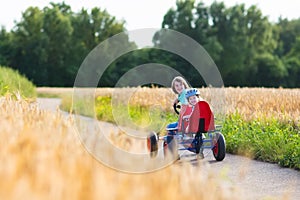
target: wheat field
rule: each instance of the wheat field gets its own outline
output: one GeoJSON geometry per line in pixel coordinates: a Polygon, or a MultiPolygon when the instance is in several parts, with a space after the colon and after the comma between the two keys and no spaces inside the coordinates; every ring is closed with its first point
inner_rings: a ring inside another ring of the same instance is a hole
{"type": "Polygon", "coordinates": [[[15,100],[8,97],[0,99],[0,130],[1,136],[0,143],[0,178],[0,199],[106,199],[210,199],[241,199],[239,189],[224,183],[224,177],[210,169],[202,170],[202,166],[195,167],[188,163],[180,165],[171,165],[158,171],[140,174],[132,174],[117,171],[106,166],[97,161],[87,152],[74,132],[74,123],[72,118],[65,117],[58,111],[54,113],[47,111],[39,110],[36,104],[29,103],[23,100],[15,100]]]}
{"type": "MultiPolygon", "coordinates": [[[[171,165],[157,171],[139,174],[124,173],[110,168],[95,160],[84,148],[74,130],[74,121],[71,117],[66,118],[58,111],[54,113],[38,109],[36,104],[21,100],[13,100],[8,96],[0,99],[0,131],[1,135],[0,146],[0,174],[1,178],[0,185],[0,199],[188,199],[243,199],[240,188],[229,185],[223,172],[216,172],[208,166],[202,166],[200,162],[198,168],[186,162],[181,165],[171,165]]],[[[246,118],[250,119],[261,115],[271,116],[285,120],[289,120],[299,124],[300,89],[235,88],[227,88],[223,91],[216,93],[210,88],[200,88],[201,96],[217,106],[218,101],[213,99],[218,95],[225,96],[226,113],[238,111],[246,118]]],[[[175,97],[169,89],[157,88],[138,88],[133,90],[129,99],[131,104],[155,105],[160,102],[165,109],[171,109],[170,103],[175,97]]],[[[111,95],[115,90],[107,89],[96,89],[96,95],[111,95]]],[[[119,98],[125,97],[128,101],[128,89],[119,89],[119,98]]],[[[70,93],[71,89],[65,89],[62,93],[70,93]]],[[[114,139],[115,145],[123,140],[114,139]]],[[[115,133],[115,137],[122,137],[122,134],[115,133]]],[[[51,89],[47,89],[48,92],[58,93],[51,89]]]]}
{"type": "MultiPolygon", "coordinates": [[[[300,89],[274,88],[237,88],[230,87],[226,88],[199,88],[201,97],[209,102],[216,113],[227,114],[238,112],[242,115],[244,119],[249,120],[260,117],[261,118],[274,118],[285,121],[291,121],[296,124],[300,125],[300,89]]],[[[144,106],[158,106],[163,110],[172,111],[172,104],[176,96],[172,93],[170,88],[146,88],[108,88],[86,89],[94,91],[95,96],[111,96],[121,102],[126,102],[130,104],[144,106]]],[[[66,88],[38,88],[38,93],[61,94],[71,93],[75,90],[66,88]]]]}

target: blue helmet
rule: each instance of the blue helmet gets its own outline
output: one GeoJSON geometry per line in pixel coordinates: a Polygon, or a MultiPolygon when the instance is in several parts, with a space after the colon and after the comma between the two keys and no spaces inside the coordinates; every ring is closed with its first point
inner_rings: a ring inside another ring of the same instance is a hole
{"type": "Polygon", "coordinates": [[[200,92],[195,88],[194,88],[187,90],[186,94],[185,95],[185,96],[187,99],[192,96],[196,95],[200,95],[200,92]]]}

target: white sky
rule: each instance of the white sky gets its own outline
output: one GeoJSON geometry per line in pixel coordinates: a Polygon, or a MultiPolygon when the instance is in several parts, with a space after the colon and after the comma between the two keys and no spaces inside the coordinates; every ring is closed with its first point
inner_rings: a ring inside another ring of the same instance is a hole
{"type": "MultiPolygon", "coordinates": [[[[65,3],[71,6],[73,12],[77,12],[83,7],[89,9],[89,8],[98,7],[105,9],[113,16],[114,16],[119,20],[123,19],[127,22],[125,26],[129,31],[136,29],[149,28],[160,28],[163,17],[170,8],[176,6],[176,0],[65,0],[65,3]]],[[[248,8],[251,5],[257,5],[262,11],[263,15],[268,16],[271,21],[277,21],[280,15],[285,18],[292,19],[300,18],[300,11],[299,13],[300,4],[299,0],[255,0],[223,0],[223,1],[227,7],[232,6],[236,4],[245,3],[248,8]]],[[[15,25],[14,21],[20,21],[21,17],[21,13],[25,11],[30,6],[37,6],[41,8],[49,5],[50,0],[10,0],[6,1],[2,0],[0,10],[0,26],[4,25],[8,31],[15,25]]],[[[206,6],[212,5],[213,0],[203,0],[206,6]]],[[[64,0],[52,0],[52,2],[61,2],[64,0]]],[[[195,1],[199,2],[200,0],[195,1]]]]}

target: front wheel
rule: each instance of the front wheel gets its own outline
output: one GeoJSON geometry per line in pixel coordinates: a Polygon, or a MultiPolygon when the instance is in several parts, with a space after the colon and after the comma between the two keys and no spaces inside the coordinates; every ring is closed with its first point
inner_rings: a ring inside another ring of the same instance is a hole
{"type": "Polygon", "coordinates": [[[150,153],[150,157],[152,157],[152,158],[157,156],[158,152],[158,137],[156,133],[155,132],[151,132],[149,136],[147,138],[147,148],[150,153]]]}
{"type": "Polygon", "coordinates": [[[214,156],[217,161],[221,161],[225,158],[226,150],[225,138],[224,138],[223,134],[219,133],[216,133],[213,138],[213,142],[214,146],[212,149],[213,153],[214,156]]]}
{"type": "Polygon", "coordinates": [[[178,152],[177,143],[176,139],[174,139],[174,136],[173,136],[167,135],[169,136],[166,136],[163,143],[164,157],[167,157],[169,152],[170,154],[171,152],[171,156],[175,158],[179,157],[178,156],[178,152]]]}

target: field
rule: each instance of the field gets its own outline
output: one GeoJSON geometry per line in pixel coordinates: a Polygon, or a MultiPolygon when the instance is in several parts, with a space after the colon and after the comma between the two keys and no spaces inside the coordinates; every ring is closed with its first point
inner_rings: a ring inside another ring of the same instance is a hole
{"type": "Polygon", "coordinates": [[[1,144],[0,159],[1,163],[0,172],[1,179],[0,184],[0,199],[205,199],[225,199],[239,199],[240,195],[237,188],[228,187],[222,183],[222,176],[212,170],[206,170],[204,174],[200,167],[196,168],[189,164],[177,165],[172,165],[161,170],[155,172],[140,174],[130,174],[117,171],[107,167],[96,161],[82,146],[73,128],[74,124],[72,118],[64,118],[59,112],[55,113],[39,110],[36,104],[31,103],[21,100],[16,101],[8,97],[0,99],[0,113],[2,120],[0,120],[1,144]],[[212,188],[209,193],[205,192],[207,188],[212,188]]]}
{"type": "MultiPolygon", "coordinates": [[[[60,112],[55,113],[39,110],[36,104],[21,99],[17,100],[12,99],[9,94],[0,99],[0,113],[2,120],[0,120],[1,144],[0,159],[1,163],[0,172],[1,179],[0,184],[0,199],[150,199],[244,199],[238,187],[228,187],[224,182],[227,172],[221,171],[217,173],[212,169],[200,165],[196,168],[188,163],[181,165],[171,165],[161,170],[142,174],[130,174],[117,171],[103,165],[92,157],[83,147],[74,129],[74,122],[72,118],[64,118],[60,112]],[[206,192],[209,187],[211,192],[206,192]]],[[[281,162],[288,167],[297,167],[299,156],[299,121],[300,95],[298,89],[233,88],[226,88],[224,93],[226,98],[226,118],[223,129],[228,145],[228,151],[243,154],[239,148],[234,148],[234,145],[249,145],[248,141],[253,142],[263,135],[267,136],[257,145],[266,144],[266,151],[264,155],[261,149],[259,156],[266,155],[275,150],[283,151],[281,162]],[[282,144],[272,144],[272,135],[279,138],[282,144]],[[263,131],[259,132],[263,123],[265,127],[263,131]],[[241,140],[236,140],[238,133],[241,140]]],[[[130,100],[130,104],[146,107],[162,102],[160,109],[172,112],[170,105],[174,97],[168,89],[152,89],[140,88],[130,100]]],[[[71,89],[63,89],[59,90],[44,88],[36,90],[45,96],[49,95],[64,98],[65,106],[70,100],[71,89]]],[[[96,90],[96,98],[110,96],[114,90],[108,88],[96,90]]],[[[200,89],[202,97],[213,103],[211,89],[204,88],[200,89]]],[[[121,89],[119,99],[125,98],[130,89],[121,89]]],[[[114,143],[122,147],[122,139],[115,138],[114,143]]],[[[113,134],[120,138],[123,134],[113,134]]],[[[276,151],[272,155],[279,154],[276,151]]],[[[261,159],[256,157],[252,154],[254,158],[261,159]]]]}
{"type": "MultiPolygon", "coordinates": [[[[199,88],[202,97],[216,107],[215,110],[219,108],[223,114],[232,114],[236,112],[242,115],[245,120],[249,120],[261,117],[270,117],[285,121],[285,120],[292,121],[299,125],[300,121],[300,89],[285,89],[281,88],[277,89],[273,88],[223,88],[218,90],[210,88],[199,88]],[[218,105],[224,106],[221,109],[218,105]],[[219,101],[221,97],[222,102],[219,101]]],[[[116,89],[108,88],[100,88],[96,89],[86,89],[95,92],[95,96],[110,96],[114,93],[114,98],[119,100],[121,103],[125,101],[132,105],[147,106],[157,105],[164,110],[168,111],[172,111],[172,103],[175,96],[170,89],[162,88],[120,88],[116,89]],[[132,94],[129,98],[128,94],[132,94]]],[[[74,92],[74,88],[38,88],[37,92],[42,96],[66,97],[63,100],[68,101],[68,93],[70,96],[74,92]]],[[[64,105],[71,105],[67,101],[64,105]]]]}
{"type": "MultiPolygon", "coordinates": [[[[250,88],[223,88],[219,89],[209,88],[200,88],[201,96],[210,103],[217,119],[217,122],[223,126],[222,132],[225,136],[227,144],[227,152],[247,156],[255,159],[277,163],[285,167],[300,169],[300,89],[250,88]]],[[[164,132],[164,128],[168,123],[176,121],[177,117],[172,110],[172,103],[175,97],[168,88],[120,88],[116,89],[107,88],[92,90],[95,97],[78,99],[72,103],[71,95],[63,97],[62,109],[79,113],[90,116],[95,116],[100,120],[108,121],[114,123],[124,126],[131,125],[135,128],[139,128],[147,131],[154,130],[158,132],[164,132]]],[[[83,89],[80,93],[85,93],[90,89],[83,89]]]]}

